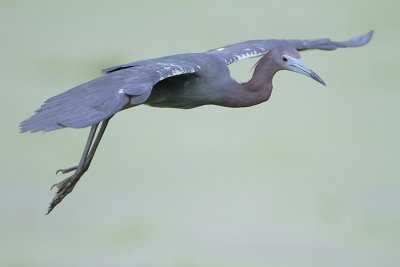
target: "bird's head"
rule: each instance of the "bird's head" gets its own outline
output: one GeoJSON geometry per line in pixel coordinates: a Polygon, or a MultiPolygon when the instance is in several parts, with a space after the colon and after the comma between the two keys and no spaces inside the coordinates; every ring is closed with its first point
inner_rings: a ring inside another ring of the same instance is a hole
{"type": "Polygon", "coordinates": [[[279,45],[268,52],[272,58],[281,70],[286,70],[296,72],[305,75],[326,86],[325,82],[312,70],[306,65],[301,58],[300,54],[295,48],[285,45],[279,45]]]}

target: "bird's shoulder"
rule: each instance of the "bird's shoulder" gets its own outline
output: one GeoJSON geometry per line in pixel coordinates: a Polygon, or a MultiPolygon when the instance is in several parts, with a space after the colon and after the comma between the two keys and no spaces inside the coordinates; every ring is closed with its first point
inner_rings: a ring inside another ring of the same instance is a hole
{"type": "Polygon", "coordinates": [[[181,74],[194,73],[206,69],[211,66],[218,64],[226,63],[218,57],[214,55],[207,53],[185,53],[183,54],[179,54],[167,56],[136,61],[131,62],[124,64],[118,65],[103,69],[102,72],[104,74],[108,74],[128,69],[134,72],[143,72],[147,73],[156,72],[163,72],[167,76],[173,76],[181,74]]]}

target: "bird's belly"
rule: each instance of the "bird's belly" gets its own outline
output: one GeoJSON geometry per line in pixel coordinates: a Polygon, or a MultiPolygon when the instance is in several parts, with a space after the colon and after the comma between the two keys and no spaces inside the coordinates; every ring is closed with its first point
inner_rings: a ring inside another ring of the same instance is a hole
{"type": "Polygon", "coordinates": [[[188,109],[197,107],[208,104],[213,104],[214,101],[208,97],[203,95],[191,94],[187,94],[183,95],[181,94],[176,94],[172,92],[167,93],[169,94],[157,94],[151,95],[147,101],[144,104],[154,107],[164,107],[175,108],[188,109]]]}
{"type": "Polygon", "coordinates": [[[187,109],[198,107],[204,105],[211,104],[215,104],[218,98],[218,90],[213,89],[196,79],[190,79],[186,80],[180,79],[171,79],[171,80],[158,84],[154,87],[150,96],[144,104],[154,107],[163,107],[187,109]]]}

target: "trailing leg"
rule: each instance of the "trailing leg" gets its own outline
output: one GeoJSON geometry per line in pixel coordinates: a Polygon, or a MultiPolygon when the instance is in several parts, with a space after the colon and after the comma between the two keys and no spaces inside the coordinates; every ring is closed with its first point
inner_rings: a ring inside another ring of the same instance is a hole
{"type": "Polygon", "coordinates": [[[74,174],[60,182],[53,185],[52,188],[56,187],[57,189],[56,195],[54,197],[49,206],[47,214],[51,212],[55,206],[59,204],[64,198],[67,195],[71,192],[76,184],[82,176],[88,169],[98,146],[102,137],[104,133],[110,118],[108,118],[101,123],[101,126],[96,136],[98,124],[92,126],[80,161],[78,165],[70,168],[58,170],[57,173],[61,172],[64,174],[75,170],[74,174]]]}

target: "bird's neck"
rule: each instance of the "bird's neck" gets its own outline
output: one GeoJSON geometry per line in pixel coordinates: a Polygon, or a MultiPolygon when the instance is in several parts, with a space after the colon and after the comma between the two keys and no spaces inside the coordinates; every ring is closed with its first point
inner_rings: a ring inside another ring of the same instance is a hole
{"type": "Polygon", "coordinates": [[[271,60],[267,54],[261,58],[255,68],[252,78],[248,82],[240,83],[233,80],[226,90],[223,95],[223,100],[221,104],[222,106],[233,107],[246,107],[255,105],[259,104],[268,100],[271,94],[273,86],[272,85],[272,80],[274,75],[280,68],[271,60]]]}

